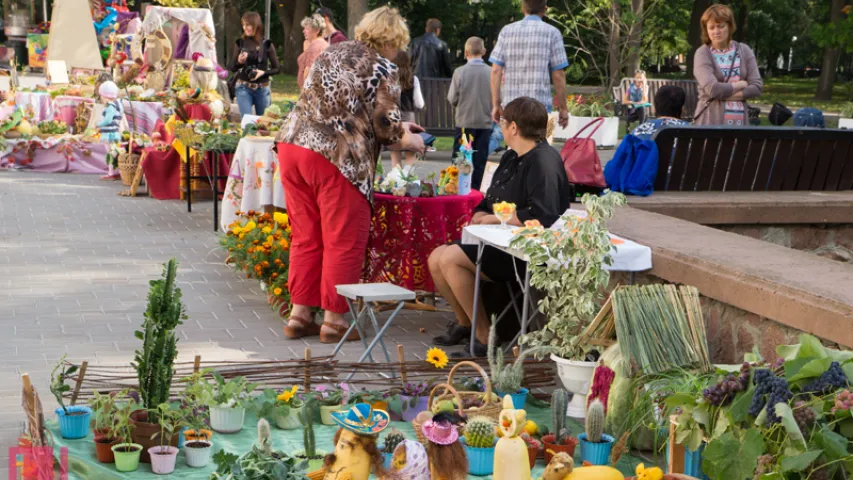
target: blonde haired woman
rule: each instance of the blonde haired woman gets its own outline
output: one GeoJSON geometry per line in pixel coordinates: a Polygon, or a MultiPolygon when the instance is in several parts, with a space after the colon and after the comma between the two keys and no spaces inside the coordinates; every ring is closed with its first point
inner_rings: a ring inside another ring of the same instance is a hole
{"type": "MultiPolygon", "coordinates": [[[[425,145],[418,134],[420,127],[401,120],[400,93],[396,67],[390,60],[410,42],[408,28],[396,9],[381,7],[366,14],[355,29],[356,40],[332,45],[316,58],[299,99],[282,126],[276,142],[281,176],[293,229],[288,283],[294,307],[284,332],[290,339],[319,334],[322,343],[337,343],[349,327],[343,316],[348,310],[346,302],[336,291],[336,285],[359,283],[362,274],[371,220],[372,187],[376,162],[382,145],[394,145],[398,148],[422,153],[425,145]],[[314,323],[312,307],[325,309],[323,327],[314,323]]],[[[347,340],[359,340],[355,331],[347,340]]]]}
{"type": "Polygon", "coordinates": [[[732,40],[736,27],[732,10],[727,5],[715,4],[706,10],[701,19],[701,32],[704,45],[697,49],[694,60],[694,75],[698,83],[699,100],[695,114],[694,123],[700,125],[718,125],[739,126],[748,125],[746,100],[760,96],[763,89],[763,84],[753,51],[746,45],[732,40]]]}
{"type": "Polygon", "coordinates": [[[301,92],[311,67],[318,56],[329,47],[329,43],[323,38],[323,31],[325,27],[325,20],[319,13],[314,15],[304,18],[301,23],[305,40],[303,47],[303,52],[298,58],[298,71],[297,80],[301,92]]]}

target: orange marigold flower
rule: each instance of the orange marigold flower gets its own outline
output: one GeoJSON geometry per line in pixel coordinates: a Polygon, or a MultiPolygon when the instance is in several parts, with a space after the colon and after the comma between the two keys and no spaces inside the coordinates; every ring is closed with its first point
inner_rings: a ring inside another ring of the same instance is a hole
{"type": "Polygon", "coordinates": [[[272,273],[271,278],[273,280],[274,280],[280,275],[277,273],[272,273]]]}
{"type": "Polygon", "coordinates": [[[247,251],[247,253],[252,254],[254,253],[255,249],[252,247],[250,247],[247,251]]]}
{"type": "Polygon", "coordinates": [[[278,296],[282,294],[282,289],[277,287],[278,288],[275,288],[273,292],[274,294],[274,295],[278,296]]]}
{"type": "Polygon", "coordinates": [[[253,240],[253,245],[259,245],[260,241],[261,240],[253,240]]]}

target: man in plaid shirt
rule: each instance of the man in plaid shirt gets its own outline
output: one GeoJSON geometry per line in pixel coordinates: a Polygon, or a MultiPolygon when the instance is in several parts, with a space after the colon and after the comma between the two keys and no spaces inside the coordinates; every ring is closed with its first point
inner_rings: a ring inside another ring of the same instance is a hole
{"type": "Polygon", "coordinates": [[[523,0],[524,19],[505,26],[501,31],[489,60],[492,65],[491,81],[492,115],[495,122],[499,122],[502,115],[502,107],[518,97],[528,96],[538,100],[548,108],[553,104],[550,85],[553,81],[559,108],[559,126],[566,127],[568,123],[568,113],[566,103],[566,83],[564,70],[569,66],[561,34],[558,29],[544,22],[541,17],[545,14],[547,0],[523,0]]]}

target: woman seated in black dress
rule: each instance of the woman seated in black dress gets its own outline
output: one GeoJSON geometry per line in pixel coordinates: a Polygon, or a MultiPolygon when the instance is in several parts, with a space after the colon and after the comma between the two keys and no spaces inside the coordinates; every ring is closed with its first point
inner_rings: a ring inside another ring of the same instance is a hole
{"type": "MultiPolygon", "coordinates": [[[[521,97],[510,102],[504,109],[500,124],[507,145],[511,148],[502,157],[486,196],[475,210],[471,223],[500,225],[500,221],[493,213],[493,204],[504,201],[516,204],[516,212],[508,225],[521,226],[528,220],[537,220],[547,229],[570,207],[571,188],[559,153],[545,141],[548,119],[547,112],[543,104],[529,97],[521,97]]],[[[447,346],[465,344],[470,339],[471,319],[473,308],[477,245],[462,245],[457,242],[434,249],[429,258],[429,269],[436,286],[455,313],[457,322],[449,326],[446,334],[433,338],[433,344],[447,346]]],[[[488,245],[483,251],[481,272],[485,281],[504,282],[516,280],[516,271],[520,278],[524,279],[526,263],[518,261],[513,262],[513,257],[488,245]]],[[[475,353],[479,356],[485,355],[489,332],[489,323],[480,297],[477,317],[475,353]]]]}

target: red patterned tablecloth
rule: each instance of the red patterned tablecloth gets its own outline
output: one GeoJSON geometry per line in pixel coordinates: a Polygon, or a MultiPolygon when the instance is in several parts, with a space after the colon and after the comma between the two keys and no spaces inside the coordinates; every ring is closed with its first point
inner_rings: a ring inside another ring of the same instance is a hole
{"type": "Polygon", "coordinates": [[[374,212],[368,248],[368,259],[364,276],[366,282],[389,282],[408,289],[418,291],[435,292],[435,287],[430,275],[427,262],[429,255],[436,247],[461,239],[463,228],[469,223],[473,210],[484,197],[480,192],[474,191],[466,196],[444,196],[429,198],[398,197],[382,194],[374,194],[374,212]]]}

